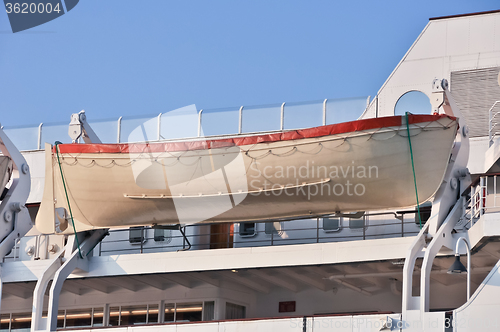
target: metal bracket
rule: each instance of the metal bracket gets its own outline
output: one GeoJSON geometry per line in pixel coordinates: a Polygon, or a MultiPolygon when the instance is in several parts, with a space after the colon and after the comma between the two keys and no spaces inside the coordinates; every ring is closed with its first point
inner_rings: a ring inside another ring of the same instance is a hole
{"type": "Polygon", "coordinates": [[[448,83],[446,79],[441,80],[437,79],[435,79],[432,84],[432,95],[430,99],[431,104],[433,113],[439,113],[439,109],[443,104],[445,100],[444,92],[448,87],[448,83]]]}
{"type": "Polygon", "coordinates": [[[55,331],[57,328],[57,316],[58,312],[59,296],[64,282],[71,273],[76,269],[88,271],[89,267],[88,255],[93,249],[108,233],[108,229],[100,229],[86,233],[77,233],[76,236],[84,238],[80,246],[83,258],[80,258],[79,252],[76,246],[75,236],[72,236],[63,250],[50,263],[41,274],[35,287],[33,298],[31,331],[55,331]],[[53,280],[49,293],[48,316],[46,321],[42,321],[42,312],[45,293],[50,280],[53,280]]]}
{"type": "MultiPolygon", "coordinates": [[[[24,236],[33,226],[27,209],[25,205],[29,195],[31,186],[30,171],[26,160],[0,127],[0,150],[7,162],[6,169],[0,175],[1,186],[0,189],[1,196],[0,209],[0,215],[1,219],[0,226],[0,265],[4,258],[14,246],[16,239],[24,236]],[[4,187],[9,180],[12,181],[9,189],[5,191],[4,187]]],[[[0,275],[0,307],[1,305],[1,297],[2,281],[0,275]]]]}
{"type": "Polygon", "coordinates": [[[69,126],[68,133],[73,143],[76,143],[81,136],[86,144],[93,143],[101,143],[101,141],[87,122],[86,119],[85,111],[83,110],[78,113],[72,114],[69,126]]]}
{"type": "MultiPolygon", "coordinates": [[[[408,320],[412,314],[419,312],[421,320],[429,309],[430,291],[430,274],[433,260],[443,246],[451,249],[453,245],[453,240],[451,232],[462,214],[463,206],[463,197],[459,196],[470,183],[470,175],[466,168],[469,155],[469,138],[465,130],[459,130],[456,135],[455,143],[451,153],[450,160],[442,183],[434,197],[430,218],[424,226],[410,248],[406,257],[403,274],[402,311],[404,320],[408,320]],[[420,296],[412,297],[413,273],[417,257],[424,257],[420,282],[420,296]]],[[[457,117],[460,128],[465,128],[466,124],[448,89],[448,82],[444,80],[434,80],[431,102],[436,113],[457,117]]]]}

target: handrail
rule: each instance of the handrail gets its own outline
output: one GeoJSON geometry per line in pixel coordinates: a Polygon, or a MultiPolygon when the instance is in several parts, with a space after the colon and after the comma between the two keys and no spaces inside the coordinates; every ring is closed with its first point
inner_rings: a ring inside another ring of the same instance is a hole
{"type": "MultiPolygon", "coordinates": [[[[326,230],[320,221],[321,217],[317,219],[314,225],[305,223],[297,224],[292,228],[288,228],[289,223],[285,223],[280,235],[266,233],[265,227],[259,226],[252,235],[246,236],[236,231],[216,233],[202,226],[213,225],[213,223],[206,223],[186,226],[183,230],[185,237],[181,232],[177,233],[171,232],[161,241],[156,240],[151,227],[142,227],[141,232],[141,241],[130,243],[130,228],[113,229],[109,231],[110,235],[100,242],[93,254],[97,256],[120,254],[139,254],[168,251],[172,252],[185,249],[199,250],[210,249],[207,240],[207,235],[227,235],[234,236],[233,240],[221,240],[217,243],[211,242],[212,245],[226,245],[230,248],[235,247],[253,247],[335,242],[356,241],[382,238],[393,238],[414,236],[418,234],[418,228],[413,217],[403,217],[408,214],[415,214],[417,211],[401,211],[400,213],[392,212],[369,213],[365,214],[366,219],[364,227],[351,229],[346,223],[340,225],[338,230],[326,230]],[[369,217],[388,216],[381,219],[374,219],[368,224],[369,217]],[[184,243],[187,238],[188,243],[184,243]]],[[[35,244],[35,259],[40,259],[40,251],[49,250],[42,247],[42,241],[38,240],[35,244]]],[[[21,257],[14,258],[14,249],[12,254],[8,256],[6,260],[13,260],[21,257]]]]}
{"type": "Polygon", "coordinates": [[[121,126],[122,116],[120,116],[117,121],[117,143],[120,143],[121,139],[120,140],[121,132],[121,126]]]}
{"type": "Polygon", "coordinates": [[[37,146],[39,150],[42,149],[42,129],[43,123],[40,123],[40,124],[38,128],[38,139],[37,146]]]}
{"type": "MultiPolygon", "coordinates": [[[[309,103],[299,103],[301,106],[306,108],[304,112],[295,114],[292,116],[300,116],[294,122],[299,124],[313,115],[316,120],[314,124],[310,124],[310,126],[321,126],[327,124],[327,115],[330,107],[337,110],[335,102],[338,100],[323,99],[319,101],[313,101],[309,103]]],[[[31,135],[18,135],[19,139],[27,139],[31,140],[23,145],[27,147],[22,150],[24,151],[39,150],[43,148],[43,144],[42,131],[50,133],[52,129],[52,124],[41,123],[36,126],[32,126],[13,128],[7,130],[29,130],[31,135]]],[[[295,103],[284,103],[272,105],[272,112],[279,109],[279,125],[277,122],[271,130],[264,130],[252,132],[252,134],[263,133],[272,133],[286,130],[303,129],[303,127],[296,127],[290,128],[285,123],[285,117],[289,116],[287,112],[290,106],[291,110],[298,105],[295,103]]],[[[108,139],[106,143],[126,143],[127,139],[121,137],[122,133],[122,122],[128,119],[125,117],[120,117],[116,119],[105,120],[109,123],[109,129],[116,128],[116,138],[108,139]]],[[[144,120],[156,119],[156,125],[148,137],[152,137],[156,141],[164,140],[163,136],[168,137],[162,131],[162,116],[167,113],[160,113],[157,115],[150,115],[151,119],[145,115],[144,120]]],[[[359,111],[356,115],[359,119],[364,113],[364,97],[358,97],[354,98],[337,99],[345,104],[345,101],[352,102],[359,111]]],[[[237,128],[232,135],[245,135],[250,133],[243,130],[245,125],[243,117],[244,106],[240,106],[237,110],[238,114],[238,119],[237,128]]],[[[204,137],[203,132],[203,128],[205,117],[204,111],[202,108],[198,113],[197,130],[195,136],[199,138],[204,137]]],[[[341,106],[350,110],[353,106],[348,104],[347,106],[341,106]]],[[[59,141],[64,141],[66,137],[58,137],[59,141]]],[[[186,139],[189,137],[176,138],[179,139],[186,139]]],[[[266,122],[266,117],[261,120],[266,122]]],[[[253,118],[249,122],[257,120],[253,118]]],[[[253,109],[249,107],[249,112],[253,109]]],[[[225,122],[221,122],[222,127],[225,122]]],[[[225,136],[223,134],[215,136],[225,136]]],[[[332,118],[329,122],[332,123],[332,118]]],[[[111,133],[111,130],[106,131],[111,133]]]]}
{"type": "Polygon", "coordinates": [[[285,102],[283,102],[281,106],[280,121],[280,130],[284,130],[284,114],[285,102]]]}
{"type": "MultiPolygon", "coordinates": [[[[493,206],[487,204],[488,188],[488,176],[480,176],[478,184],[470,188],[471,193],[471,197],[466,201],[464,208],[464,212],[461,219],[466,221],[464,227],[471,228],[480,217],[486,212],[487,208],[496,207],[495,199],[493,206]]],[[[494,182],[494,196],[496,196],[496,181],[497,177],[495,174],[493,178],[494,182]]]]}
{"type": "Polygon", "coordinates": [[[202,124],[202,117],[203,109],[201,109],[198,114],[198,126],[197,133],[198,137],[201,137],[202,127],[201,128],[202,124]]]}
{"type": "Polygon", "coordinates": [[[239,109],[239,117],[238,130],[238,134],[242,134],[242,120],[243,110],[244,106],[241,106],[239,109]]]}
{"type": "Polygon", "coordinates": [[[162,113],[159,113],[158,117],[157,118],[157,139],[158,141],[161,140],[161,119],[162,113]]]}

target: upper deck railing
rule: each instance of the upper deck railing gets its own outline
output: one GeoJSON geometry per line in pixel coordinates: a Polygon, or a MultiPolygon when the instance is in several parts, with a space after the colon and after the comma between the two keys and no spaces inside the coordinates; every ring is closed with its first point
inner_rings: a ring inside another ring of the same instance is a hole
{"type": "Polygon", "coordinates": [[[464,193],[467,199],[464,205],[464,212],[459,223],[468,229],[472,227],[485,213],[498,212],[500,211],[500,185],[498,182],[500,173],[494,173],[490,174],[486,174],[481,176],[472,184],[468,190],[464,193]]]}
{"type": "MultiPolygon", "coordinates": [[[[93,113],[89,118],[89,123],[103,143],[121,143],[142,141],[131,135],[134,129],[141,126],[146,140],[154,141],[195,138],[199,137],[243,134],[278,131],[313,127],[356,120],[364,113],[369,101],[369,96],[343,99],[326,99],[318,101],[297,103],[286,103],[258,106],[245,106],[230,108],[200,110],[188,115],[181,116],[175,112],[168,112],[155,115],[145,115],[122,117],[115,119],[91,120],[93,113]]],[[[42,149],[44,143],[54,144],[55,140],[67,143],[71,142],[68,133],[69,117],[68,113],[68,121],[17,127],[8,127],[2,128],[20,151],[38,150],[42,149]]]]}

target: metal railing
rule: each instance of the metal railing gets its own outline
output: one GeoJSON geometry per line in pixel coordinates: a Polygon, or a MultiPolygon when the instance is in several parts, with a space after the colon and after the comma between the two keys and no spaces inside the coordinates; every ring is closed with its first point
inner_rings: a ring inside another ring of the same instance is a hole
{"type": "Polygon", "coordinates": [[[3,262],[13,261],[17,261],[20,260],[20,238],[16,238],[15,240],[15,244],[11,251],[8,255],[3,258],[3,262]]]}
{"type": "MultiPolygon", "coordinates": [[[[288,130],[305,128],[356,120],[362,115],[366,108],[370,97],[357,97],[342,99],[326,99],[318,101],[299,103],[282,103],[273,105],[255,106],[244,106],[232,108],[199,110],[195,113],[182,116],[174,112],[168,112],[155,115],[147,115],[123,117],[111,119],[88,121],[103,143],[118,143],[196,138],[211,136],[234,135],[288,130]],[[142,127],[144,136],[139,139],[131,134],[137,127],[142,127]]],[[[56,141],[71,143],[68,133],[68,121],[57,123],[41,123],[33,126],[11,127],[3,128],[20,151],[38,150],[42,149],[45,142],[52,144],[56,141]]]]}
{"type": "Polygon", "coordinates": [[[470,189],[469,197],[466,202],[464,208],[464,213],[462,217],[462,221],[465,221],[464,227],[471,228],[485,213],[492,212],[496,212],[500,211],[500,192],[499,194],[500,187],[498,183],[499,176],[500,174],[491,174],[489,175],[481,176],[478,180],[477,184],[471,186],[470,189]]]}
{"type": "MultiPolygon", "coordinates": [[[[94,256],[106,256],[120,254],[140,254],[160,252],[173,252],[187,249],[196,250],[206,250],[222,248],[254,247],[353,241],[414,236],[420,231],[419,226],[415,221],[416,210],[409,211],[387,212],[367,214],[361,219],[356,219],[332,217],[329,219],[339,219],[338,229],[325,228],[325,218],[306,219],[280,222],[281,226],[274,231],[270,231],[273,227],[265,227],[265,223],[254,223],[254,231],[250,234],[242,234],[241,223],[236,223],[225,231],[219,233],[216,228],[222,224],[196,224],[183,227],[186,238],[178,230],[165,230],[161,237],[151,227],[115,229],[94,248],[94,256]]],[[[25,237],[21,242],[17,241],[15,247],[5,261],[28,260],[50,257],[43,252],[48,250],[47,241],[43,241],[39,238],[34,241],[29,241],[34,237],[25,237]],[[28,243],[32,248],[33,255],[19,255],[26,250],[28,243]]]]}
{"type": "Polygon", "coordinates": [[[183,227],[187,240],[178,232],[173,230],[165,241],[156,241],[153,235],[154,228],[143,227],[142,240],[130,244],[129,229],[122,229],[110,230],[110,235],[103,239],[94,250],[94,256],[105,256],[117,254],[137,254],[159,252],[169,252],[182,250],[187,248],[187,241],[191,244],[191,250],[204,250],[222,248],[252,247],[337,242],[414,236],[418,234],[419,228],[415,221],[416,210],[394,213],[377,213],[365,215],[363,226],[355,229],[351,228],[347,217],[337,230],[326,230],[320,218],[282,222],[279,230],[268,232],[265,228],[263,223],[255,223],[255,231],[251,234],[240,235],[240,231],[238,226],[226,232],[217,232],[210,227],[219,224],[202,224],[190,225],[183,227]],[[374,218],[383,216],[387,218],[375,220],[374,218]]]}
{"type": "Polygon", "coordinates": [[[489,110],[489,146],[493,145],[495,137],[499,134],[500,134],[500,116],[499,118],[500,110],[500,101],[496,101],[489,110]]]}
{"type": "Polygon", "coordinates": [[[462,219],[466,221],[465,226],[469,228],[473,226],[478,219],[484,214],[485,210],[485,205],[486,195],[485,195],[487,188],[483,182],[483,178],[480,178],[480,184],[474,187],[471,187],[471,194],[470,198],[466,202],[464,208],[464,213],[462,219]]]}

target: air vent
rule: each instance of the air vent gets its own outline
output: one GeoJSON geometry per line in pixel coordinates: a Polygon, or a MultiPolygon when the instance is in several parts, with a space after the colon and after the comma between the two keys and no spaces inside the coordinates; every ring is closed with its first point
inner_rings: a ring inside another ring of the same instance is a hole
{"type": "Polygon", "coordinates": [[[489,128],[489,110],[495,102],[500,99],[500,87],[498,83],[498,76],[500,71],[500,67],[488,68],[451,72],[451,85],[450,83],[451,92],[469,127],[470,137],[487,137],[489,128]]]}

